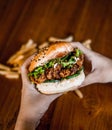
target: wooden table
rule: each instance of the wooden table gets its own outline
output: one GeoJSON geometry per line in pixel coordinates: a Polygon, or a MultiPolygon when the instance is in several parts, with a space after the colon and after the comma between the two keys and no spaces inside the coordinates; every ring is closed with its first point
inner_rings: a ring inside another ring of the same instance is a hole
{"type": "MultiPolygon", "coordinates": [[[[50,36],[53,36],[63,38],[71,34],[74,36],[76,41],[80,41],[85,40],[89,38],[92,39],[92,49],[108,57],[112,58],[112,0],[54,0],[16,0],[0,0],[0,63],[6,64],[7,59],[18,50],[23,43],[26,43],[29,38],[31,38],[39,44],[44,41],[50,36]]],[[[81,89],[82,93],[84,94],[84,98],[80,99],[76,96],[74,92],[70,92],[62,96],[51,104],[50,108],[42,119],[40,124],[37,130],[112,130],[112,83],[106,84],[98,84],[90,85],[81,89]]],[[[21,89],[21,79],[15,80],[9,80],[0,75],[0,130],[13,130],[16,120],[19,108],[20,103],[21,89]]]]}

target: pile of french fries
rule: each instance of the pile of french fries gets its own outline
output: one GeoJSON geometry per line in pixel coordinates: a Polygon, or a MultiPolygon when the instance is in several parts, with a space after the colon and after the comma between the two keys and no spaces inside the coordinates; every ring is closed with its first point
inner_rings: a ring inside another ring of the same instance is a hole
{"type": "MultiPolygon", "coordinates": [[[[24,61],[29,57],[39,50],[44,49],[42,48],[47,47],[49,46],[51,42],[60,41],[73,42],[74,37],[71,35],[63,39],[58,38],[54,37],[50,37],[49,36],[48,41],[46,41],[41,44],[37,47],[37,44],[31,39],[29,39],[27,43],[22,45],[20,49],[13,55],[8,59],[7,64],[7,65],[0,64],[0,75],[4,75],[6,78],[13,79],[18,79],[20,75],[20,68],[24,61]]],[[[85,41],[84,40],[83,45],[89,49],[91,49],[91,40],[89,39],[85,41]]],[[[83,95],[80,90],[76,89],[78,90],[75,91],[77,95],[81,98],[83,98],[83,95]]]]}
{"type": "Polygon", "coordinates": [[[8,59],[7,64],[7,65],[0,64],[0,74],[5,76],[6,78],[15,79],[19,78],[20,72],[20,68],[24,61],[30,56],[36,52],[37,52],[37,48],[36,50],[37,44],[31,39],[29,39],[27,43],[21,46],[20,50],[18,51],[8,59]]]}

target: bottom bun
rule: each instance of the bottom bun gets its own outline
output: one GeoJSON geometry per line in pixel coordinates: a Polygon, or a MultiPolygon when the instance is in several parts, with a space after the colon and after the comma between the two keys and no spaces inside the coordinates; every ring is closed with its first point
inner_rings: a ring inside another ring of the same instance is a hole
{"type": "Polygon", "coordinates": [[[76,77],[69,79],[65,79],[61,81],[53,83],[43,83],[36,85],[36,87],[38,90],[39,91],[44,94],[54,94],[64,92],[71,91],[77,89],[77,87],[81,85],[85,78],[85,73],[84,75],[83,69],[80,73],[80,75],[76,77]]]}

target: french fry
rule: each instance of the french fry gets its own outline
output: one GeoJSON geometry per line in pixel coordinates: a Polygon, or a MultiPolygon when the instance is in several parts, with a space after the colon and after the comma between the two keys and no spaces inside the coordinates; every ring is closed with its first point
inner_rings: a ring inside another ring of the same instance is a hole
{"type": "Polygon", "coordinates": [[[92,49],[91,46],[92,40],[90,39],[87,40],[82,43],[86,48],[87,48],[91,50],[92,49]]]}
{"type": "Polygon", "coordinates": [[[33,44],[30,46],[20,50],[18,53],[18,54],[22,54],[35,48],[36,48],[37,44],[33,44]]]}
{"type": "Polygon", "coordinates": [[[20,50],[24,50],[25,48],[29,47],[34,43],[32,39],[29,39],[27,43],[21,46],[20,50]]]}
{"type": "Polygon", "coordinates": [[[17,56],[18,55],[13,55],[8,59],[7,63],[9,63],[10,65],[11,61],[13,61],[17,56]]]}
{"type": "Polygon", "coordinates": [[[0,74],[3,75],[8,78],[18,78],[19,76],[20,75],[16,72],[6,71],[0,70],[0,74]]]}
{"type": "Polygon", "coordinates": [[[83,97],[83,96],[82,92],[78,89],[76,89],[75,92],[78,96],[81,100],[83,97]]]}
{"type": "Polygon", "coordinates": [[[19,73],[20,71],[20,67],[14,67],[10,70],[12,71],[17,72],[19,73]]]}
{"type": "Polygon", "coordinates": [[[25,47],[29,47],[35,42],[31,39],[29,39],[25,46],[25,47]]]}
{"type": "Polygon", "coordinates": [[[6,75],[7,71],[3,70],[0,70],[0,74],[2,75],[6,75]]]}
{"type": "Polygon", "coordinates": [[[32,44],[30,47],[26,47],[23,49],[19,50],[16,54],[17,55],[23,54],[35,48],[36,48],[37,45],[36,44],[32,44]]]}
{"type": "Polygon", "coordinates": [[[39,47],[37,48],[42,49],[49,46],[49,42],[44,42],[40,45],[39,46],[39,47]]]}
{"type": "Polygon", "coordinates": [[[24,53],[23,54],[24,56],[29,55],[30,57],[31,53],[33,53],[37,52],[37,49],[36,48],[32,48],[31,50],[27,51],[24,53]]]}
{"type": "Polygon", "coordinates": [[[15,59],[11,62],[13,63],[16,63],[23,59],[24,57],[24,55],[21,55],[19,56],[15,59]]]}
{"type": "Polygon", "coordinates": [[[54,37],[49,37],[48,41],[50,42],[61,41],[72,42],[73,40],[73,36],[71,35],[66,38],[62,39],[54,37]]]}
{"type": "Polygon", "coordinates": [[[8,70],[9,72],[10,69],[11,68],[5,65],[1,64],[0,65],[0,70],[8,70]]]}
{"type": "Polygon", "coordinates": [[[19,78],[19,74],[18,74],[14,73],[16,74],[6,74],[5,77],[11,79],[18,79],[19,78]]]}
{"type": "Polygon", "coordinates": [[[80,98],[83,98],[83,96],[82,92],[78,89],[75,90],[76,95],[80,98]]]}

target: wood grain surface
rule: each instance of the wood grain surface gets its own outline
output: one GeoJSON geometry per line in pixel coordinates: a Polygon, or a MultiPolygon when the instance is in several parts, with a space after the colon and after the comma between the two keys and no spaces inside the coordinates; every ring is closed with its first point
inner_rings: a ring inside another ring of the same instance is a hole
{"type": "MultiPolygon", "coordinates": [[[[85,40],[89,38],[92,39],[92,46],[93,50],[111,58],[112,58],[112,0],[54,0],[16,0],[0,0],[0,63],[6,64],[7,59],[18,50],[23,43],[26,43],[29,38],[32,38],[38,45],[44,41],[50,36],[53,36],[63,38],[71,34],[74,36],[76,41],[80,41],[85,40]]],[[[74,92],[70,92],[62,96],[52,103],[50,107],[42,119],[40,124],[37,129],[40,130],[112,130],[112,83],[106,84],[96,84],[90,85],[81,89],[84,95],[84,99],[79,99],[74,92]]],[[[0,130],[13,130],[15,125],[16,120],[18,113],[20,103],[21,91],[21,78],[14,80],[9,80],[0,75],[0,130]]]]}

